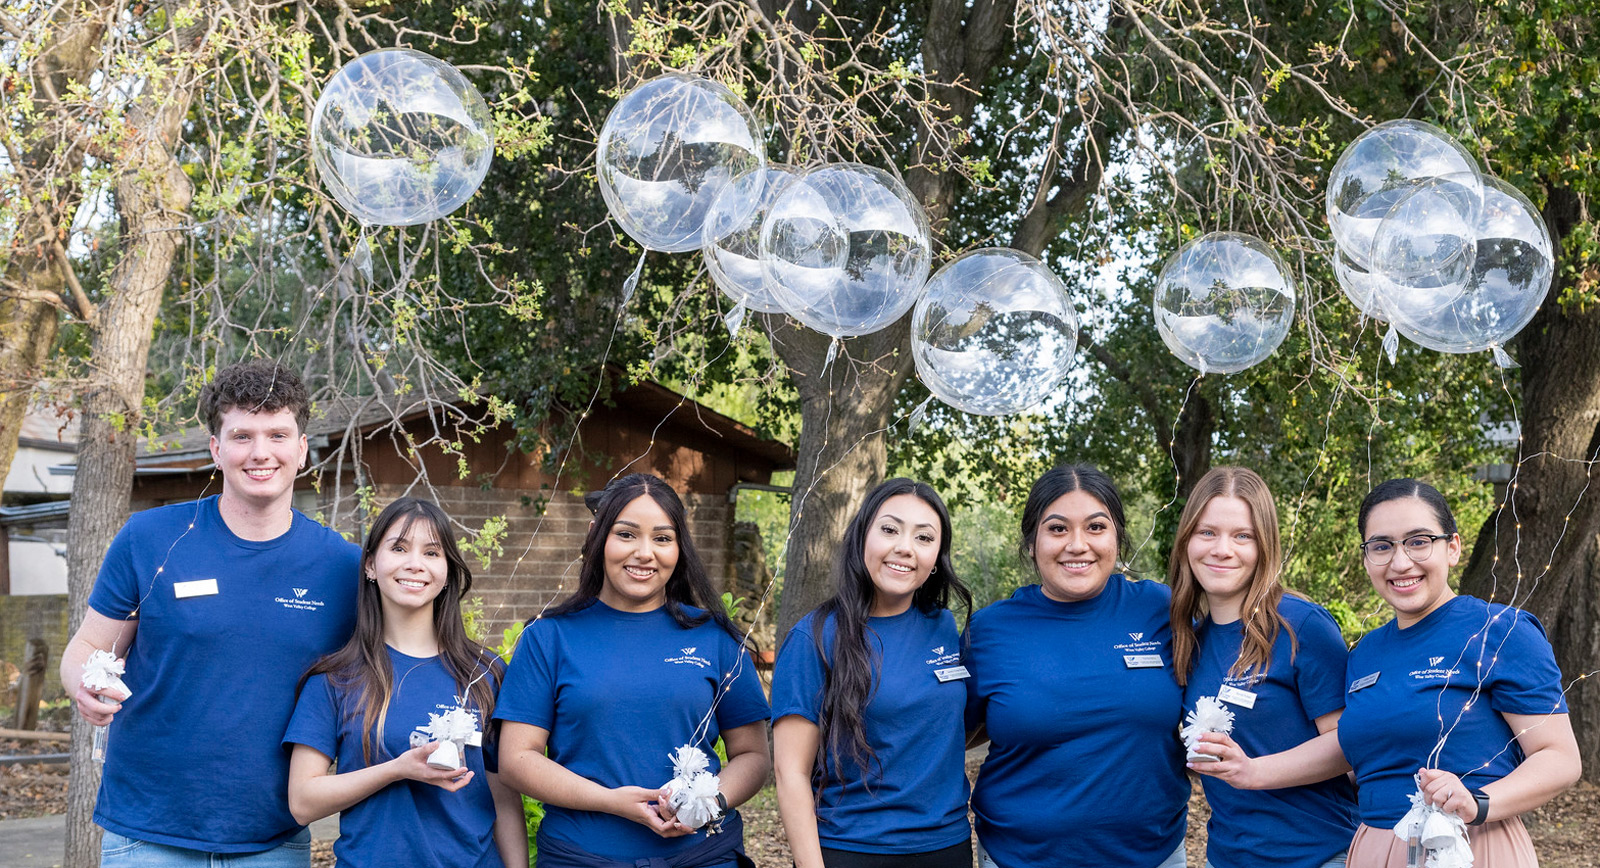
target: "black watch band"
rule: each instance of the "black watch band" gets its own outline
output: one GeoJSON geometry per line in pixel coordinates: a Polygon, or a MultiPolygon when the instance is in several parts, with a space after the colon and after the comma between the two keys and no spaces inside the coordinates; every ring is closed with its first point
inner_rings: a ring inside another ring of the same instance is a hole
{"type": "MultiPolygon", "coordinates": [[[[719,791],[716,793],[716,802],[720,810],[725,814],[728,812],[728,804],[725,796],[719,791]]],[[[1485,801],[1480,804],[1486,805],[1486,796],[1485,801]]]]}
{"type": "Polygon", "coordinates": [[[1481,789],[1471,787],[1468,791],[1477,803],[1477,814],[1467,825],[1484,825],[1489,812],[1490,797],[1481,789]]]}

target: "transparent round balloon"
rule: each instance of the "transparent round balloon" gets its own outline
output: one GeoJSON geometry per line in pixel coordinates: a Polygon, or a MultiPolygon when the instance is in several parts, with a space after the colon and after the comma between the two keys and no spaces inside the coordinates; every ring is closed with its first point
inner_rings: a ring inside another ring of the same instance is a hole
{"type": "Polygon", "coordinates": [[[1168,260],[1158,277],[1154,297],[1154,312],[1159,332],[1170,350],[1180,359],[1201,372],[1231,373],[1246,369],[1269,356],[1283,342],[1294,316],[1295,284],[1281,257],[1261,240],[1242,233],[1218,231],[1189,242],[1168,260]]]}
{"type": "Polygon", "coordinates": [[[845,163],[819,166],[801,173],[775,198],[761,231],[761,259],[770,290],[788,313],[811,328],[837,337],[851,337],[878,331],[901,317],[914,303],[928,276],[931,257],[929,226],[924,209],[897,178],[882,170],[861,164],[845,163]]]}
{"type": "Polygon", "coordinates": [[[768,313],[784,312],[783,306],[766,284],[760,252],[760,233],[763,222],[777,196],[796,175],[794,168],[780,164],[768,164],[765,168],[740,177],[726,187],[712,204],[704,222],[702,241],[703,258],[713,282],[734,302],[752,310],[768,313]]]}
{"type": "Polygon", "coordinates": [[[1394,321],[1401,334],[1425,347],[1452,353],[1476,352],[1504,345],[1532,319],[1546,295],[1553,277],[1555,253],[1550,235],[1539,211],[1518,190],[1500,179],[1485,177],[1482,213],[1476,225],[1477,245],[1472,271],[1456,294],[1448,301],[1421,312],[1403,309],[1396,310],[1394,321]]]}
{"type": "Polygon", "coordinates": [[[492,157],[494,140],[490,114],[483,98],[455,67],[412,49],[392,48],[369,52],[342,67],[328,82],[316,104],[311,126],[311,152],[322,182],[335,199],[363,224],[403,226],[424,223],[454,212],[473,194],[486,176],[492,157]]]}
{"type": "Polygon", "coordinates": [[[1369,269],[1398,283],[1410,285],[1416,282],[1432,285],[1463,282],[1471,270],[1476,248],[1475,225],[1482,210],[1484,193],[1481,178],[1474,177],[1475,187],[1468,189],[1455,178],[1435,178],[1419,181],[1397,200],[1380,222],[1374,236],[1369,269]]]}
{"type": "MultiPolygon", "coordinates": [[[[597,148],[597,168],[601,192],[608,209],[627,234],[647,248],[671,253],[700,248],[703,224],[713,202],[736,178],[765,167],[764,138],[752,112],[731,90],[715,81],[671,72],[647,81],[625,95],[610,112],[601,130],[597,148]]],[[[746,197],[745,204],[754,209],[755,203],[746,197]]]]}
{"type": "Polygon", "coordinates": [[[1471,225],[1481,204],[1482,186],[1476,163],[1472,156],[1444,131],[1426,122],[1407,119],[1384,122],[1362,134],[1345,149],[1330,174],[1325,204],[1326,213],[1334,240],[1358,265],[1371,270],[1373,247],[1379,225],[1418,182],[1436,179],[1451,182],[1463,191],[1458,199],[1471,225]]]}
{"type": "Polygon", "coordinates": [[[935,272],[915,306],[912,319],[912,351],[919,379],[942,401],[965,412],[984,415],[1009,415],[1035,406],[1059,388],[1073,361],[1077,343],[1078,317],[1064,286],[1055,274],[1033,257],[1011,249],[987,248],[966,253],[935,272]]]}

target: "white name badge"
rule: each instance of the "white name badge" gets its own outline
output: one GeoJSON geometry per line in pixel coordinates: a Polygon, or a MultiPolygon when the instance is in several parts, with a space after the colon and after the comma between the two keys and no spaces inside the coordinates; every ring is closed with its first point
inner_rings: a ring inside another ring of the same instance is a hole
{"type": "Polygon", "coordinates": [[[1257,693],[1226,685],[1222,685],[1219,689],[1217,697],[1221,701],[1252,710],[1257,698],[1257,693]]]}
{"type": "Polygon", "coordinates": [[[941,683],[969,678],[971,674],[964,665],[934,670],[937,678],[941,683]]]}
{"type": "Polygon", "coordinates": [[[1131,655],[1124,655],[1125,668],[1162,668],[1164,664],[1159,654],[1135,654],[1131,655]]]}
{"type": "Polygon", "coordinates": [[[173,588],[177,599],[200,596],[215,595],[219,592],[216,578],[178,582],[174,583],[173,588]]]}
{"type": "Polygon", "coordinates": [[[475,731],[467,738],[466,743],[468,746],[481,747],[483,738],[483,733],[479,731],[475,731]]]}
{"type": "Polygon", "coordinates": [[[1348,692],[1352,693],[1370,687],[1379,680],[1380,672],[1373,672],[1354,681],[1350,684],[1348,692]]]}

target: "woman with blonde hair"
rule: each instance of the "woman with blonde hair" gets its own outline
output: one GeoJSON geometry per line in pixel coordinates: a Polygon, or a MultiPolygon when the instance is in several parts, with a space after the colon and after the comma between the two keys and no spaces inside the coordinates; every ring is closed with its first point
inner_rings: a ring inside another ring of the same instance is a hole
{"type": "MultiPolygon", "coordinates": [[[[1251,756],[1282,752],[1334,729],[1344,705],[1343,679],[1347,652],[1337,624],[1325,609],[1285,590],[1278,579],[1282,557],[1275,501],[1265,481],[1254,471],[1239,467],[1216,467],[1199,479],[1182,513],[1169,564],[1174,675],[1184,688],[1185,708],[1194,709],[1202,697],[1216,697],[1233,715],[1233,738],[1251,756]]],[[[1207,868],[1318,868],[1340,865],[1357,824],[1354,793],[1345,775],[1331,775],[1327,779],[1273,790],[1243,790],[1210,776],[1201,779],[1212,813],[1208,826],[1207,868]]],[[[1205,761],[1190,764],[1204,772],[1205,761]]]]}

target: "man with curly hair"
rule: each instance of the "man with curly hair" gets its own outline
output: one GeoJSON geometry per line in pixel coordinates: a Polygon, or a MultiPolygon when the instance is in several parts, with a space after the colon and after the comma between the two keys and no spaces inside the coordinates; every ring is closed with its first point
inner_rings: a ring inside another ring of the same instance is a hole
{"type": "Polygon", "coordinates": [[[299,679],[312,660],[341,646],[353,630],[359,548],[292,508],[295,477],[306,466],[309,393],[296,375],[270,360],[255,360],[223,368],[200,394],[200,412],[211,432],[210,450],[223,484],[219,495],[143,511],[129,518],[106,554],[82,624],[62,657],[61,679],[85,720],[111,729],[94,820],[103,827],[102,866],[208,865],[216,855],[250,868],[303,868],[309,864],[309,832],[293,820],[287,805],[287,757],[280,747],[299,679]],[[83,667],[96,649],[126,658],[125,682],[132,695],[83,687],[83,667]]]}

